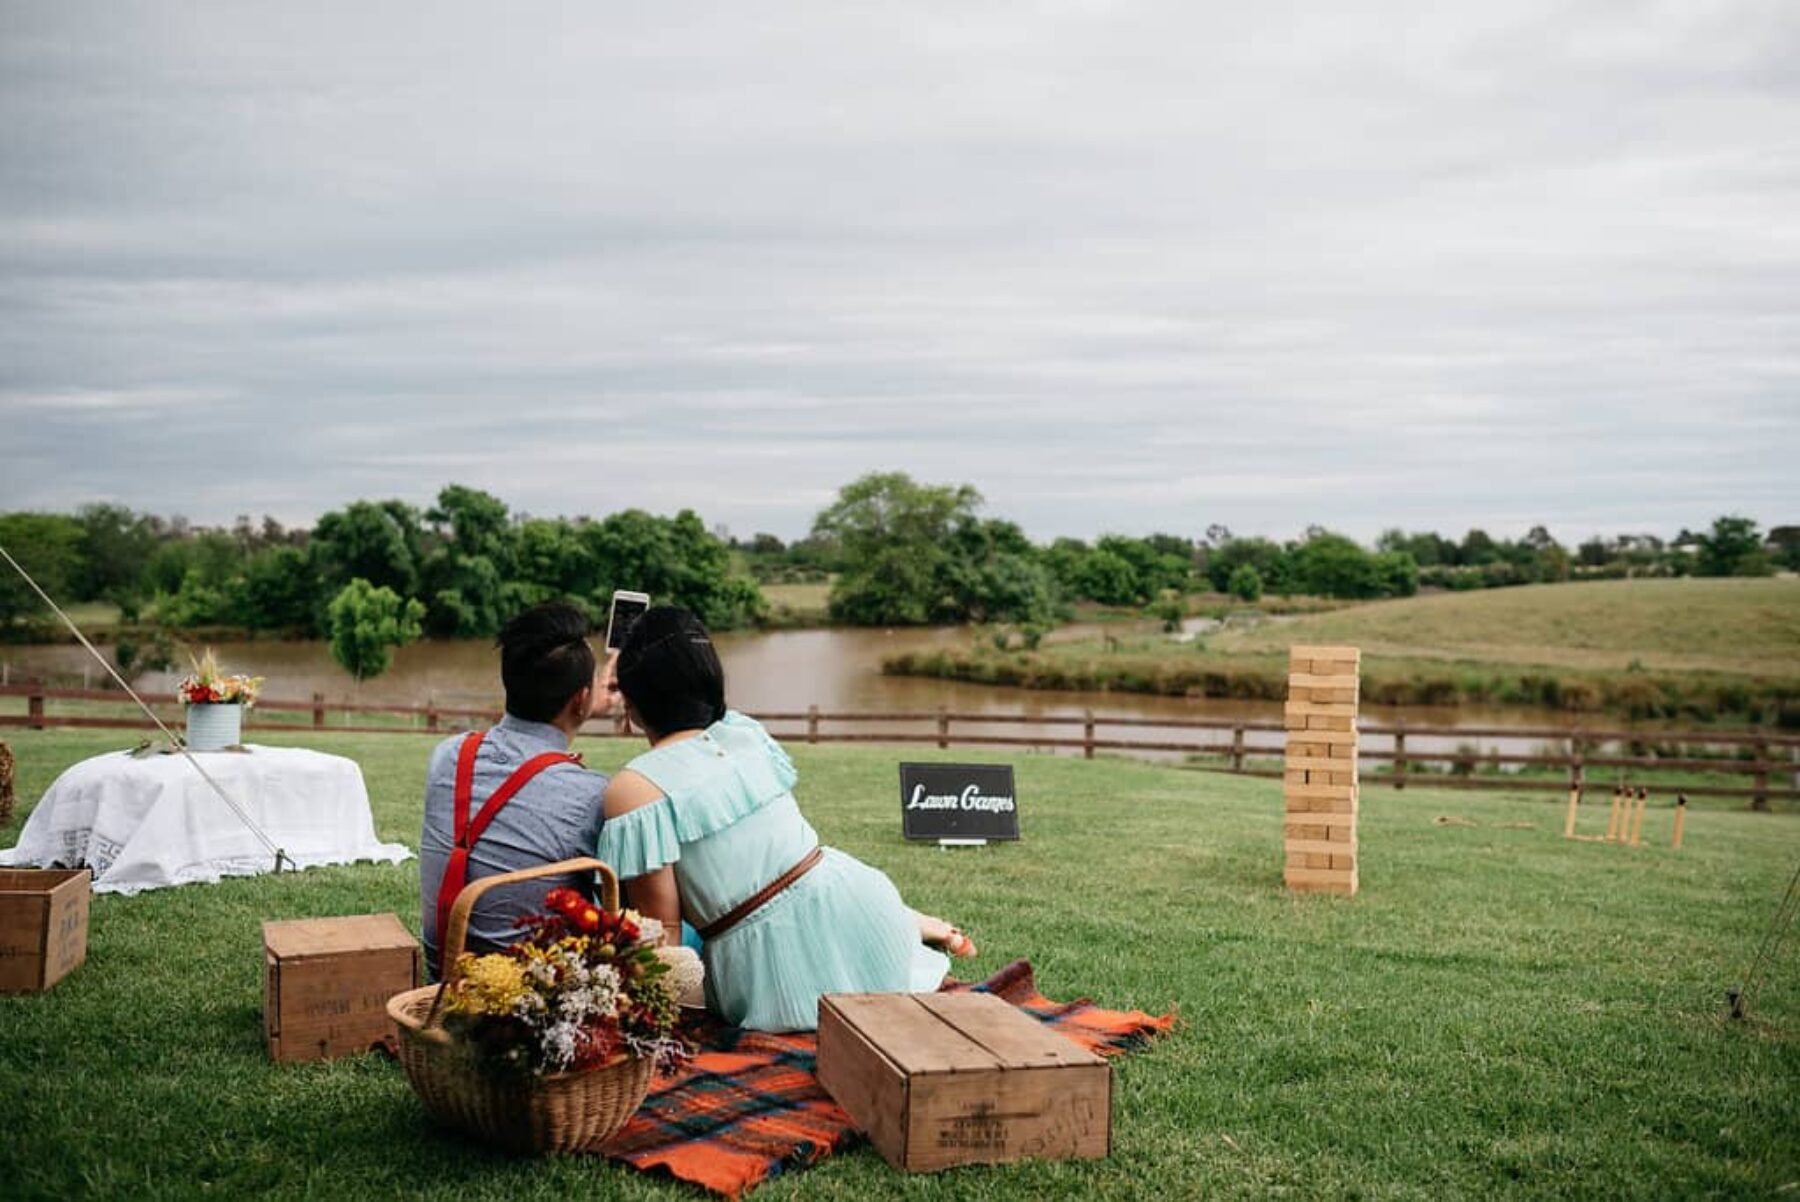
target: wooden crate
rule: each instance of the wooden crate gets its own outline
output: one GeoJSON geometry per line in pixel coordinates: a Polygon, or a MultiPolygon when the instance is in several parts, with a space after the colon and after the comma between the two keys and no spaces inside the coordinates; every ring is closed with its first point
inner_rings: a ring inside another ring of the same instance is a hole
{"type": "Polygon", "coordinates": [[[0,869],[0,993],[45,991],[86,960],[91,874],[87,868],[73,869],[0,869]]]}
{"type": "Polygon", "coordinates": [[[386,1007],[389,997],[419,985],[422,960],[421,946],[393,913],[344,917],[267,922],[263,923],[265,966],[265,1036],[270,1057],[278,1061],[314,1060],[367,1051],[392,1033],[386,1007]]]}
{"type": "Polygon", "coordinates": [[[995,996],[976,993],[827,995],[820,1002],[818,1074],[825,1088],[866,1132],[885,1160],[905,1172],[935,1171],[956,1165],[1034,1159],[1103,1158],[1111,1152],[1111,1067],[1107,1062],[995,996]]]}

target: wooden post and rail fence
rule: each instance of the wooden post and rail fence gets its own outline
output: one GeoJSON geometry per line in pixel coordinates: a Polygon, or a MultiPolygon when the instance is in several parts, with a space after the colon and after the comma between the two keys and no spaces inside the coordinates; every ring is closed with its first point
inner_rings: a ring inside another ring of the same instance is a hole
{"type": "MultiPolygon", "coordinates": [[[[1695,796],[1744,797],[1761,810],[1772,800],[1800,801],[1800,734],[1742,731],[1455,727],[1362,723],[1357,759],[1392,765],[1388,772],[1363,776],[1364,785],[1489,788],[1564,792],[1587,783],[1587,773],[1688,772],[1751,778],[1749,785],[1658,778],[1657,788],[1695,796]],[[1466,741],[1485,738],[1540,739],[1563,750],[1506,753],[1469,748],[1466,741]],[[1673,748],[1714,747],[1736,750],[1739,755],[1630,755],[1630,748],[1651,744],[1673,748]],[[1476,775],[1477,767],[1557,768],[1558,776],[1476,775]],[[1463,744],[1447,750],[1421,747],[1421,739],[1456,740],[1463,744]],[[1390,738],[1392,747],[1371,745],[1369,738],[1390,738]],[[1449,772],[1420,771],[1433,764],[1448,766],[1449,772]],[[1624,753],[1605,754],[1608,745],[1624,745],[1624,753]]],[[[1098,752],[1202,755],[1219,761],[1195,766],[1250,776],[1280,778],[1286,731],[1280,721],[1117,717],[1096,714],[1048,715],[959,712],[947,709],[881,712],[835,712],[812,706],[803,711],[754,713],[780,738],[808,743],[922,744],[946,750],[954,746],[1008,746],[1079,752],[1091,760],[1098,752]],[[1183,737],[1143,738],[1099,733],[1100,726],[1121,731],[1173,732],[1183,737]],[[1026,727],[1031,733],[1001,733],[1026,727]]],[[[498,708],[329,702],[316,693],[310,701],[260,700],[253,712],[268,719],[245,722],[245,731],[324,730],[359,733],[444,734],[490,724],[499,718],[498,708]],[[359,714],[386,721],[352,721],[359,714]]],[[[58,689],[29,683],[0,686],[0,698],[24,698],[25,713],[0,713],[0,728],[147,728],[150,724],[116,690],[58,689]],[[76,702],[78,712],[52,712],[51,703],[76,702]],[[101,713],[96,703],[112,703],[113,712],[101,713]]],[[[630,734],[623,727],[596,722],[585,733],[602,738],[630,734]]],[[[159,711],[172,727],[181,721],[180,706],[172,701],[159,711]]]]}

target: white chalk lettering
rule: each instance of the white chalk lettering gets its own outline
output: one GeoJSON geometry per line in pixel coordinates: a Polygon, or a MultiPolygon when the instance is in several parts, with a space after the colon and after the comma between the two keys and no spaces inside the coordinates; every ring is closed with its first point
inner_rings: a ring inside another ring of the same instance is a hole
{"type": "Polygon", "coordinates": [[[1015,807],[1012,796],[1001,795],[984,795],[979,792],[978,786],[971,784],[964,789],[960,801],[960,808],[966,811],[979,811],[1001,813],[1014,811],[1015,807]]]}

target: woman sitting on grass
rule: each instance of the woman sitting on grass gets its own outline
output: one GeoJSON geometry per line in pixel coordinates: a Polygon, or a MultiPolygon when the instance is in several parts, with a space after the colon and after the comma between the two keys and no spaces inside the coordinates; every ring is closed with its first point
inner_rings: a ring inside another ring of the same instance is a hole
{"type": "Polygon", "coordinates": [[[633,907],[660,920],[672,937],[683,915],[702,933],[708,1007],[734,1024],[769,1032],[815,1029],[818,999],[825,992],[932,991],[943,981],[950,955],[973,956],[976,950],[961,930],[907,908],[887,876],[842,852],[822,847],[790,792],[798,777],[786,752],[755,720],[725,708],[723,670],[704,625],[687,610],[659,605],[646,611],[626,634],[618,656],[615,680],[631,720],[646,732],[652,747],[612,778],[606,792],[598,853],[624,880],[633,907]]]}

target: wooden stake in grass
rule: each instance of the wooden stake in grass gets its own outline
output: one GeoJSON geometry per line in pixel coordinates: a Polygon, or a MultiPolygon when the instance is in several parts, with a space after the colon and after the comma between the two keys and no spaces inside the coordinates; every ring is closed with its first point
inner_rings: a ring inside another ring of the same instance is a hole
{"type": "Polygon", "coordinates": [[[1642,829],[1647,805],[1647,789],[1640,787],[1637,792],[1635,810],[1632,817],[1630,840],[1630,846],[1635,847],[1641,846],[1642,829]]]}
{"type": "Polygon", "coordinates": [[[1573,838],[1575,833],[1578,807],[1580,799],[1580,786],[1573,786],[1570,791],[1564,831],[1565,838],[1573,838]]]}
{"type": "Polygon", "coordinates": [[[1352,647],[1295,646],[1290,649],[1284,776],[1285,883],[1292,890],[1355,895],[1359,885],[1357,860],[1358,750],[1356,721],[1359,693],[1360,650],[1352,647]]]}
{"type": "Polygon", "coordinates": [[[1687,800],[1684,794],[1678,794],[1671,847],[1674,850],[1680,850],[1682,845],[1685,820],[1687,809],[1687,800]]]}
{"type": "Polygon", "coordinates": [[[1616,787],[1613,793],[1607,831],[1605,838],[1605,842],[1615,842],[1619,839],[1623,790],[1616,787]]]}

